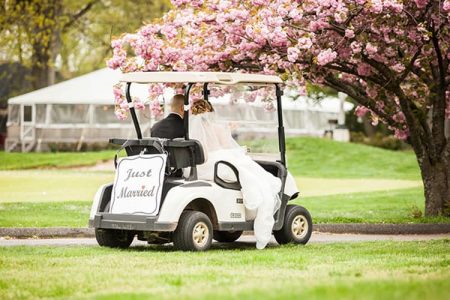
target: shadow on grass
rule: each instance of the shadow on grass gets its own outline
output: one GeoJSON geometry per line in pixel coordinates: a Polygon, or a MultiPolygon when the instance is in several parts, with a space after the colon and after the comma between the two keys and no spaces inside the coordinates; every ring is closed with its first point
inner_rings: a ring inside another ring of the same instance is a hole
{"type": "MultiPolygon", "coordinates": [[[[236,241],[238,242],[227,243],[223,243],[213,242],[208,252],[218,250],[257,250],[254,242],[246,242],[236,241]]],[[[125,251],[133,252],[144,252],[148,251],[155,252],[176,252],[180,251],[174,248],[173,243],[166,243],[168,244],[157,245],[153,244],[145,245],[140,245],[132,246],[125,251]]],[[[266,248],[275,248],[280,246],[274,243],[269,243],[266,248]]]]}

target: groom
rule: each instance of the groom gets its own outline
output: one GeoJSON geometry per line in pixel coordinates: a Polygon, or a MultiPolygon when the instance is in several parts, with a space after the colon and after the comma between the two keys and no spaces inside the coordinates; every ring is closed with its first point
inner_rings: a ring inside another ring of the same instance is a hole
{"type": "Polygon", "coordinates": [[[154,124],[152,128],[150,133],[151,137],[155,137],[168,139],[181,138],[185,136],[184,124],[183,120],[184,114],[184,96],[181,94],[177,94],[171,99],[170,106],[171,111],[167,117],[154,124]]]}

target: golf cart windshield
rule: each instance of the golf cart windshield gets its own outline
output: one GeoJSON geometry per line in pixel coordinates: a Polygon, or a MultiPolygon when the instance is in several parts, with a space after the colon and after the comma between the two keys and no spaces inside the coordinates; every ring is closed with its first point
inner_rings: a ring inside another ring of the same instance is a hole
{"type": "Polygon", "coordinates": [[[215,84],[208,85],[209,93],[209,100],[214,108],[217,122],[227,125],[229,127],[234,139],[242,146],[246,148],[247,152],[255,159],[271,160],[275,161],[280,159],[278,144],[278,125],[276,109],[276,91],[274,85],[250,84],[241,84],[230,86],[215,84]]]}
{"type": "MultiPolygon", "coordinates": [[[[210,102],[216,111],[217,122],[226,123],[230,128],[233,136],[241,146],[246,147],[248,152],[256,159],[260,158],[280,161],[285,165],[285,140],[283,123],[281,97],[282,93],[279,84],[283,83],[279,77],[270,75],[235,73],[205,72],[136,72],[123,74],[121,81],[126,83],[126,100],[131,103],[130,87],[132,83],[147,84],[161,83],[168,84],[184,84],[185,108],[184,124],[185,130],[185,139],[189,139],[189,105],[193,99],[202,98],[210,102]],[[269,154],[278,153],[277,157],[269,154]]],[[[142,134],[134,108],[130,108],[138,139],[142,139],[142,134]]]]}

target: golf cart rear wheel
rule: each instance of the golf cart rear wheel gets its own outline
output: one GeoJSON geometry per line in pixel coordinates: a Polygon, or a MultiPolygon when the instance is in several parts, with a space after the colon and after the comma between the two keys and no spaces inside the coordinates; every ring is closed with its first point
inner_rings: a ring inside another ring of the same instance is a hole
{"type": "Polygon", "coordinates": [[[235,241],[242,235],[243,231],[214,231],[213,237],[216,241],[225,243],[226,242],[233,242],[235,241]]]}
{"type": "Polygon", "coordinates": [[[211,246],[213,233],[212,223],[207,215],[201,212],[195,211],[184,211],[180,217],[178,225],[173,235],[173,240],[174,246],[177,250],[188,251],[202,251],[206,250],[211,246]]]}
{"type": "Polygon", "coordinates": [[[293,205],[288,205],[286,208],[285,217],[284,221],[283,226],[279,231],[274,231],[274,236],[276,240],[279,244],[295,243],[296,244],[306,244],[309,240],[311,236],[312,232],[312,219],[309,212],[305,208],[301,206],[293,205]]]}
{"type": "Polygon", "coordinates": [[[135,234],[134,232],[125,230],[118,230],[108,229],[96,228],[95,233],[96,239],[99,245],[102,246],[114,248],[128,248],[131,244],[134,238],[135,234]]]}

